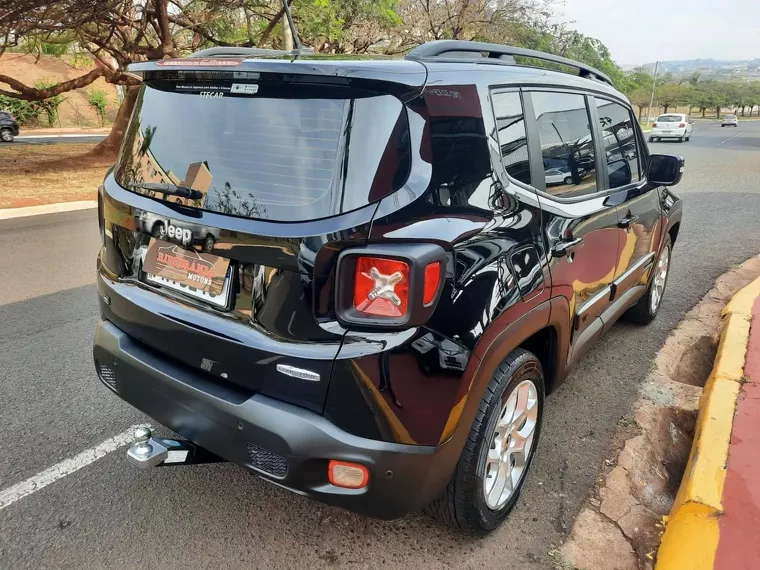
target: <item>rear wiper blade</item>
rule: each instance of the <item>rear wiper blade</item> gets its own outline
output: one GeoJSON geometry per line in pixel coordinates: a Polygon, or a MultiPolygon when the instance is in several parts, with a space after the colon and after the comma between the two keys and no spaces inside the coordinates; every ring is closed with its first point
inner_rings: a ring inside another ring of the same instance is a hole
{"type": "Polygon", "coordinates": [[[163,194],[176,196],[196,200],[202,199],[204,195],[200,191],[190,188],[167,183],[131,183],[129,187],[134,188],[158,192],[163,194]]]}

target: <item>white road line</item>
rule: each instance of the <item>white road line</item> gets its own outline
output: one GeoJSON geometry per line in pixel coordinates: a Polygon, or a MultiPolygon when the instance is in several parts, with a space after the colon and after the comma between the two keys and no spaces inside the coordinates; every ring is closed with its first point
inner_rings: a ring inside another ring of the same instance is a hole
{"type": "Polygon", "coordinates": [[[92,463],[132,441],[134,431],[138,426],[151,427],[146,424],[139,424],[131,427],[126,431],[111,438],[92,448],[86,450],[71,458],[62,461],[26,480],[0,491],[0,511],[21,499],[92,463]]]}
{"type": "Polygon", "coordinates": [[[742,135],[745,132],[740,132],[734,136],[719,143],[719,145],[721,145],[742,135]]]}

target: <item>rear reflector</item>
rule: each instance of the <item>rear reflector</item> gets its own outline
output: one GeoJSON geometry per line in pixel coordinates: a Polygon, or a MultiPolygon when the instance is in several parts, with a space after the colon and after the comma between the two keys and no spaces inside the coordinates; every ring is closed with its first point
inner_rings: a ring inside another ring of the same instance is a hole
{"type": "Polygon", "coordinates": [[[377,257],[362,257],[357,257],[355,273],[353,306],[356,310],[367,315],[400,318],[406,315],[409,299],[409,276],[410,268],[408,263],[402,261],[377,257]]]}
{"type": "Polygon", "coordinates": [[[368,469],[364,466],[359,464],[334,460],[330,460],[328,467],[328,478],[330,483],[335,486],[353,489],[358,489],[367,486],[369,479],[369,474],[368,469]]]}
{"type": "Polygon", "coordinates": [[[440,262],[434,262],[427,265],[425,269],[423,300],[423,304],[427,306],[433,301],[440,281],[440,272],[441,266],[440,262]]]}

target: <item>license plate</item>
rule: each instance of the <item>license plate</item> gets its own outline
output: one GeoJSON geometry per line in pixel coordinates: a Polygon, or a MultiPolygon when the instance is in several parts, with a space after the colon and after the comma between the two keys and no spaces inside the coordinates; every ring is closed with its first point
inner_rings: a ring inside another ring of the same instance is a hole
{"type": "Polygon", "coordinates": [[[143,270],[146,274],[146,280],[203,300],[217,306],[226,306],[229,292],[229,260],[209,253],[202,253],[167,242],[151,238],[143,259],[143,270]]]}
{"type": "Polygon", "coordinates": [[[663,132],[665,133],[669,133],[672,131],[669,129],[664,129],[663,132]]]}

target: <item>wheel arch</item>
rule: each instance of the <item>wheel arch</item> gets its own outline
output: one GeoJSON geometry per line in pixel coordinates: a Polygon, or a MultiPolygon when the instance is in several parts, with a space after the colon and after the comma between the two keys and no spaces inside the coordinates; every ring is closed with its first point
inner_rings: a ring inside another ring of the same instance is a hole
{"type": "Polygon", "coordinates": [[[671,239],[671,243],[673,246],[676,242],[680,229],[680,221],[676,221],[671,227],[668,231],[668,235],[669,235],[671,239]]]}

